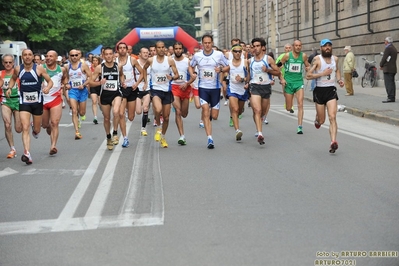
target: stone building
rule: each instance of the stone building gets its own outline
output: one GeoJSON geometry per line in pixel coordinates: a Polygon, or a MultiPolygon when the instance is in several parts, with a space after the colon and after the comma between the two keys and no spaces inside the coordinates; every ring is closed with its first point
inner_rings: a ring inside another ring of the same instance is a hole
{"type": "MultiPolygon", "coordinates": [[[[359,75],[364,73],[364,63],[362,57],[379,62],[381,58],[380,52],[384,50],[384,38],[390,35],[393,39],[395,47],[399,48],[399,0],[394,0],[219,0],[219,11],[217,20],[219,47],[229,48],[231,38],[239,38],[248,44],[253,37],[264,37],[267,42],[267,49],[277,55],[281,53],[286,43],[292,43],[296,38],[303,42],[303,51],[310,54],[313,47],[319,50],[319,41],[328,37],[333,43],[334,54],[340,57],[344,57],[343,47],[350,45],[356,57],[359,75]]],[[[379,70],[378,76],[383,77],[379,70]]]]}

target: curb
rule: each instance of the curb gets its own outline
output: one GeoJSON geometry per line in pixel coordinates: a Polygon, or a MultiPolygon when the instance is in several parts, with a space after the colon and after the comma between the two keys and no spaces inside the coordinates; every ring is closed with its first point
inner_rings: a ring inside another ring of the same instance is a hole
{"type": "MultiPolygon", "coordinates": [[[[345,109],[347,112],[349,114],[360,117],[365,118],[372,120],[389,124],[397,126],[399,126],[399,119],[397,118],[390,117],[385,115],[378,114],[371,111],[366,111],[351,107],[345,106],[345,109]]],[[[313,103],[313,99],[305,96],[304,99],[305,100],[313,103]]],[[[273,92],[281,94],[283,94],[282,91],[277,90],[273,90],[273,92]]]]}

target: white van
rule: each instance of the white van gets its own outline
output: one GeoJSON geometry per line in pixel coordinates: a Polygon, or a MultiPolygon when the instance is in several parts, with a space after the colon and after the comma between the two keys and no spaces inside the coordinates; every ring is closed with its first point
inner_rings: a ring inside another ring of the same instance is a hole
{"type": "MultiPolygon", "coordinates": [[[[14,66],[20,65],[22,62],[22,53],[23,49],[26,49],[27,47],[26,43],[21,41],[4,41],[4,43],[0,43],[0,58],[5,54],[10,54],[14,56],[14,66]]],[[[4,66],[3,66],[0,61],[0,70],[4,70],[4,66]]]]}

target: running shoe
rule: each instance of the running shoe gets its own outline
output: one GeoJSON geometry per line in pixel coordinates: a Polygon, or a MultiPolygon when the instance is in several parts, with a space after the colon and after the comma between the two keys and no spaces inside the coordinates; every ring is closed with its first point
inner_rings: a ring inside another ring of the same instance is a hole
{"type": "Polygon", "coordinates": [[[201,120],[199,124],[199,128],[204,128],[204,124],[202,120],[201,120]]]}
{"type": "Polygon", "coordinates": [[[94,124],[98,124],[98,120],[95,118],[94,117],[93,122],[94,124]]]}
{"type": "Polygon", "coordinates": [[[64,109],[66,105],[64,100],[62,100],[62,108],[64,109]]]}
{"type": "Polygon", "coordinates": [[[331,142],[331,143],[329,152],[331,153],[335,153],[335,152],[338,148],[338,143],[335,141],[331,142]]]}
{"type": "Polygon", "coordinates": [[[113,135],[112,141],[114,145],[118,145],[119,143],[119,137],[117,135],[113,135]]]}
{"type": "Polygon", "coordinates": [[[178,141],[178,144],[182,145],[186,145],[186,139],[184,137],[180,137],[178,141]]]}
{"type": "Polygon", "coordinates": [[[157,129],[157,131],[154,136],[154,140],[157,142],[159,142],[161,140],[161,136],[162,132],[161,129],[157,129]]]}
{"type": "Polygon", "coordinates": [[[154,119],[153,126],[156,127],[157,127],[157,124],[155,118],[154,119]]]}
{"type": "Polygon", "coordinates": [[[265,117],[263,122],[266,124],[268,124],[268,122],[267,117],[265,117]]]}
{"type": "Polygon", "coordinates": [[[24,154],[21,156],[21,160],[27,164],[28,165],[29,165],[33,163],[32,158],[29,152],[28,154],[24,154]]]}
{"type": "Polygon", "coordinates": [[[85,121],[86,120],[86,116],[84,115],[82,116],[80,116],[81,121],[85,121]]]}
{"type": "Polygon", "coordinates": [[[214,147],[214,143],[213,139],[209,138],[208,139],[207,148],[209,149],[213,149],[214,147]]]}
{"type": "Polygon", "coordinates": [[[261,145],[265,144],[263,135],[259,134],[257,138],[258,143],[261,145]]]}
{"type": "Polygon", "coordinates": [[[141,136],[147,136],[148,134],[145,128],[142,128],[141,131],[141,136]]]}
{"type": "Polygon", "coordinates": [[[70,107],[69,114],[71,117],[72,115],[72,109],[70,107]]]}
{"type": "Polygon", "coordinates": [[[15,158],[17,156],[16,151],[15,149],[11,149],[7,156],[7,159],[15,158]]]}
{"type": "Polygon", "coordinates": [[[123,148],[129,147],[130,144],[128,138],[124,138],[122,145],[123,148]]]}
{"type": "Polygon", "coordinates": [[[256,131],[254,135],[256,139],[259,135],[260,134],[256,131]]]}
{"type": "Polygon", "coordinates": [[[78,128],[81,128],[81,121],[78,117],[78,128]]]}
{"type": "Polygon", "coordinates": [[[224,106],[227,106],[229,102],[229,100],[227,100],[224,102],[224,106]]]}
{"type": "Polygon", "coordinates": [[[302,127],[303,126],[298,126],[297,130],[297,134],[303,134],[302,127]]]}
{"type": "Polygon", "coordinates": [[[34,131],[34,127],[33,122],[31,122],[32,134],[32,136],[36,139],[38,139],[39,135],[39,133],[37,133],[34,131]]]}
{"type": "Polygon", "coordinates": [[[237,117],[240,119],[242,119],[242,114],[241,114],[237,117]]]}
{"type": "Polygon", "coordinates": [[[232,127],[234,126],[234,123],[232,117],[230,117],[229,126],[232,127]]]}
{"type": "MultiPolygon", "coordinates": [[[[292,107],[289,111],[290,113],[294,113],[294,106],[292,106],[292,107]]],[[[284,104],[284,109],[286,109],[286,104],[284,104]]]]}
{"type": "Polygon", "coordinates": [[[54,155],[57,154],[58,151],[57,148],[55,148],[55,147],[51,149],[49,153],[50,155],[54,155]]]}
{"type": "Polygon", "coordinates": [[[82,136],[79,131],[76,131],[75,136],[75,140],[83,139],[82,138],[82,136]]]}
{"type": "Polygon", "coordinates": [[[107,145],[106,143],[108,150],[113,150],[114,145],[112,139],[110,138],[111,139],[107,139],[107,145]]]}
{"type": "Polygon", "coordinates": [[[162,137],[160,141],[160,144],[162,148],[168,148],[168,145],[165,138],[162,137]]]}
{"type": "Polygon", "coordinates": [[[315,119],[314,124],[316,129],[319,129],[321,126],[321,124],[316,120],[315,119]]]}
{"type": "Polygon", "coordinates": [[[236,141],[241,141],[241,140],[243,133],[242,131],[238,129],[236,132],[236,141]]]}
{"type": "Polygon", "coordinates": [[[160,117],[160,122],[162,126],[164,120],[162,114],[160,117]]]}

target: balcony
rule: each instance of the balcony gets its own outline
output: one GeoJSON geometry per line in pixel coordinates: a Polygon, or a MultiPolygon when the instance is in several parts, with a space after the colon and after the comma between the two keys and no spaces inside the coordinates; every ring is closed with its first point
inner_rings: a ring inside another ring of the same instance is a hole
{"type": "Polygon", "coordinates": [[[211,8],[211,0],[203,0],[202,3],[203,3],[202,8],[211,8]]]}
{"type": "Polygon", "coordinates": [[[202,18],[203,16],[203,11],[201,10],[197,10],[199,11],[195,11],[195,18],[202,18]]]}

